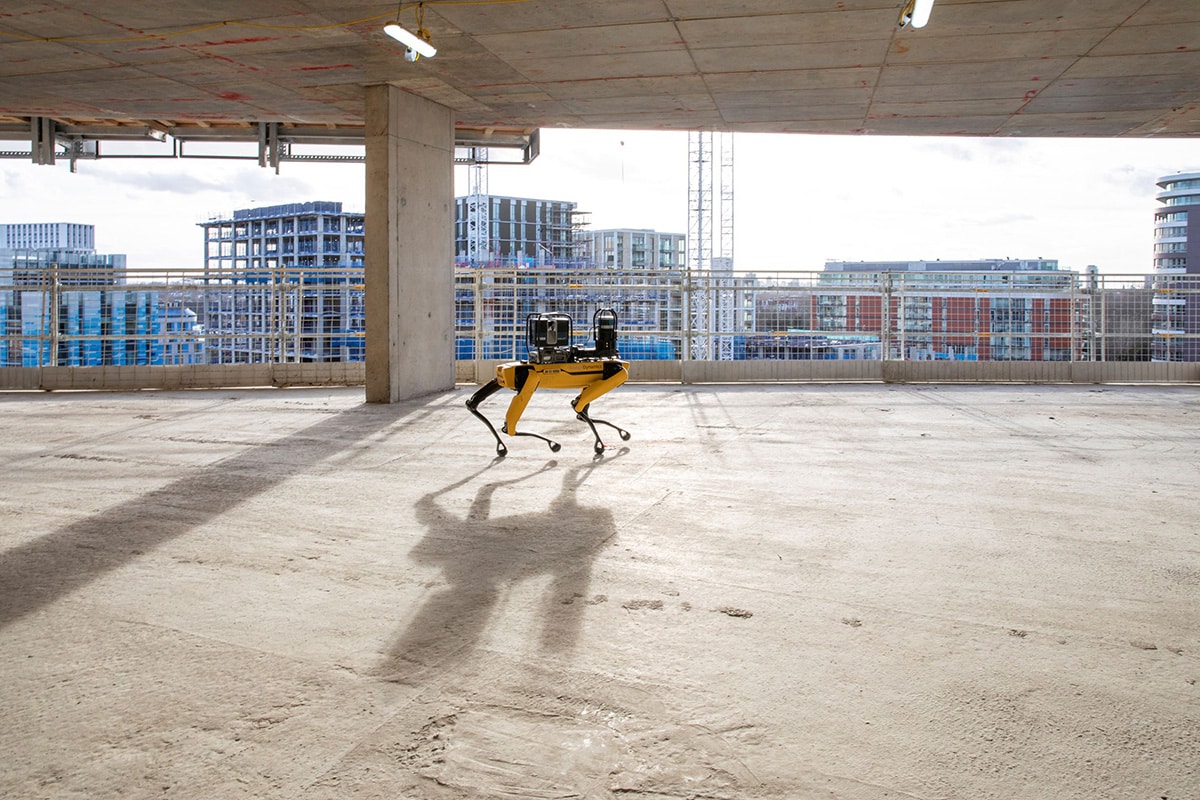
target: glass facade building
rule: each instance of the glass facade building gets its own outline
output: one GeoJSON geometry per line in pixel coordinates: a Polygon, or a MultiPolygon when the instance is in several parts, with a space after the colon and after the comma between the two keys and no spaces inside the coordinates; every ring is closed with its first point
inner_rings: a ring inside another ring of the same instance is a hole
{"type": "Polygon", "coordinates": [[[94,239],[93,226],[67,223],[0,225],[0,240],[17,246],[0,248],[0,367],[156,365],[181,362],[164,362],[164,343],[153,336],[162,331],[162,305],[159,291],[126,288],[126,256],[119,254],[100,254],[89,248],[94,239]]]}
{"type": "Polygon", "coordinates": [[[1200,339],[1192,337],[1200,336],[1200,294],[1196,291],[1200,283],[1200,255],[1200,172],[1184,172],[1161,178],[1156,182],[1160,190],[1156,198],[1162,205],[1154,214],[1154,288],[1152,324],[1152,359],[1161,362],[1181,361],[1193,362],[1200,360],[1200,339]]]}

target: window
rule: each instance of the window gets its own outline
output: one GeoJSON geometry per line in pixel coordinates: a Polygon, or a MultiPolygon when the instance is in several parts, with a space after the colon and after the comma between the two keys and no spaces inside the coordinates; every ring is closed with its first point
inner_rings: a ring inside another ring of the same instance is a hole
{"type": "Polygon", "coordinates": [[[1200,188],[1200,180],[1194,179],[1186,179],[1182,180],[1172,181],[1165,184],[1166,191],[1187,190],[1196,188],[1200,188]]]}

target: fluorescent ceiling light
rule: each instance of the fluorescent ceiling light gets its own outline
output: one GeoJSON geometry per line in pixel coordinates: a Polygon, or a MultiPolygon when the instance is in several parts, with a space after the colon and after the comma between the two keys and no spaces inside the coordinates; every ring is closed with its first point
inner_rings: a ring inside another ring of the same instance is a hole
{"type": "Polygon", "coordinates": [[[437,49],[428,41],[410,32],[396,22],[390,22],[384,26],[384,32],[391,37],[423,57],[429,58],[436,55],[437,49]]]}
{"type": "Polygon", "coordinates": [[[911,22],[912,28],[922,28],[928,23],[933,5],[934,0],[915,0],[911,22]]]}

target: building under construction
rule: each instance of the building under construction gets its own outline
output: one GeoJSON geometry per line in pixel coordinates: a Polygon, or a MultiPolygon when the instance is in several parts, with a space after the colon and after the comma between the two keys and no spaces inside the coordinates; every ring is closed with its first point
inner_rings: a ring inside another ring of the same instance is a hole
{"type": "Polygon", "coordinates": [[[533,266],[576,265],[587,259],[586,213],[579,211],[576,202],[479,194],[456,197],[455,234],[455,262],[465,266],[533,266]]]}
{"type": "Polygon", "coordinates": [[[204,283],[245,285],[244,291],[205,293],[202,314],[208,364],[288,362],[361,361],[364,356],[365,311],[361,271],[364,263],[364,213],[344,210],[340,202],[316,201],[237,210],[227,217],[211,219],[199,225],[204,229],[204,283]]]}

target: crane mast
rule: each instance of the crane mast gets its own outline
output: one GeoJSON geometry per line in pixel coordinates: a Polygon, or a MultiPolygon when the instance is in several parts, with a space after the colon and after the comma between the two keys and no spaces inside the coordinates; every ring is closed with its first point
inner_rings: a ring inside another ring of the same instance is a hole
{"type": "Polygon", "coordinates": [[[690,131],[689,138],[688,228],[685,301],[690,343],[685,344],[686,357],[701,360],[729,360],[733,358],[733,336],[720,334],[738,330],[735,309],[735,295],[732,278],[734,230],[734,142],[732,133],[705,131],[690,131]]]}

